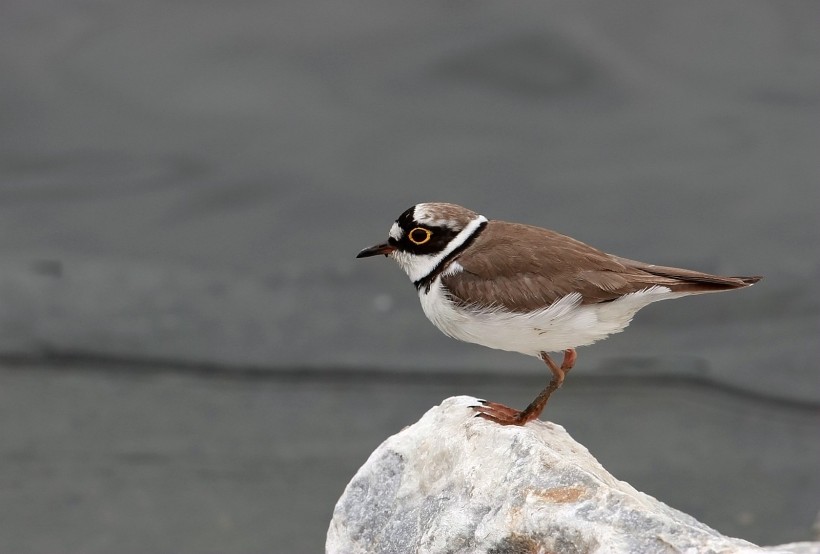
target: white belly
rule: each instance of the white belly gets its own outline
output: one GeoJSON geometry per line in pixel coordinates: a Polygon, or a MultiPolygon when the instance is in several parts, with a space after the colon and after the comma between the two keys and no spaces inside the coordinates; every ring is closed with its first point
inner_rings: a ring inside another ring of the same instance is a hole
{"type": "Polygon", "coordinates": [[[561,298],[546,308],[529,314],[513,313],[498,309],[492,310],[472,310],[458,307],[445,295],[438,277],[427,294],[422,287],[419,294],[423,310],[429,320],[444,333],[452,338],[493,348],[536,356],[543,352],[553,352],[591,344],[625,328],[638,310],[653,302],[686,295],[681,293],[673,293],[666,287],[652,287],[639,292],[626,295],[617,300],[598,304],[581,305],[581,294],[573,293],[561,298]]]}

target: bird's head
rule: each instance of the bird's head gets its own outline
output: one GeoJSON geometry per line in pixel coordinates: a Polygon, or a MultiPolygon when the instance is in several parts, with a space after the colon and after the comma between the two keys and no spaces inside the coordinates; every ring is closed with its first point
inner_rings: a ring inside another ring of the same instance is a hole
{"type": "Polygon", "coordinates": [[[390,229],[387,241],[365,249],[358,253],[357,258],[367,257],[382,254],[396,260],[412,281],[416,282],[428,275],[448,256],[463,244],[488,221],[485,217],[458,205],[446,203],[422,203],[409,208],[399,216],[390,229]]]}

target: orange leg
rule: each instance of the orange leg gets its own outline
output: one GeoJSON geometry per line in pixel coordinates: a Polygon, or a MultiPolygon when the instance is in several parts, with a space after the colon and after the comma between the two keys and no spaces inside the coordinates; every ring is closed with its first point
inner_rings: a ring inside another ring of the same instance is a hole
{"type": "Polygon", "coordinates": [[[576,349],[565,349],[562,363],[560,367],[552,360],[546,352],[541,352],[541,358],[551,370],[552,378],[547,386],[522,412],[498,403],[486,401],[482,401],[480,406],[472,406],[477,413],[476,416],[495,422],[501,425],[523,425],[539,417],[546,405],[550,397],[562,384],[566,375],[573,367],[577,358],[576,349]]]}

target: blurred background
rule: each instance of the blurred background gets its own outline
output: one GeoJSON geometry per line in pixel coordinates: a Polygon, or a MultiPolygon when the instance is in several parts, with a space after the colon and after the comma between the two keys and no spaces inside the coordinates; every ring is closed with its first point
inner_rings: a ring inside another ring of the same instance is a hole
{"type": "Polygon", "coordinates": [[[385,239],[392,220],[417,201],[451,201],[496,218],[547,226],[624,257],[724,274],[766,275],[753,289],[657,304],[641,312],[627,332],[580,351],[576,368],[543,417],[561,423],[616,476],[730,535],[768,544],[811,539],[820,504],[820,294],[820,186],[820,7],[810,1],[676,2],[437,2],[4,0],[0,29],[0,552],[320,552],[335,502],[354,473],[379,443],[451,394],[473,395],[524,407],[549,378],[540,361],[448,340],[423,317],[413,286],[395,264],[382,258],[354,260],[358,250],[385,239]]]}

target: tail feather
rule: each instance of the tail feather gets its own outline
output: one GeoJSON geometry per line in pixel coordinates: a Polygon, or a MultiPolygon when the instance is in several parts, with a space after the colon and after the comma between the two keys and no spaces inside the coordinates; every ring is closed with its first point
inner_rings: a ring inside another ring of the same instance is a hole
{"type": "Polygon", "coordinates": [[[675,291],[696,293],[701,292],[716,292],[748,287],[761,280],[763,276],[719,276],[696,271],[679,268],[654,265],[627,259],[619,258],[621,263],[649,274],[674,280],[675,284],[665,284],[675,291]]]}
{"type": "Polygon", "coordinates": [[[746,286],[750,286],[754,284],[763,279],[763,276],[737,276],[733,279],[738,279],[742,281],[746,286]]]}

